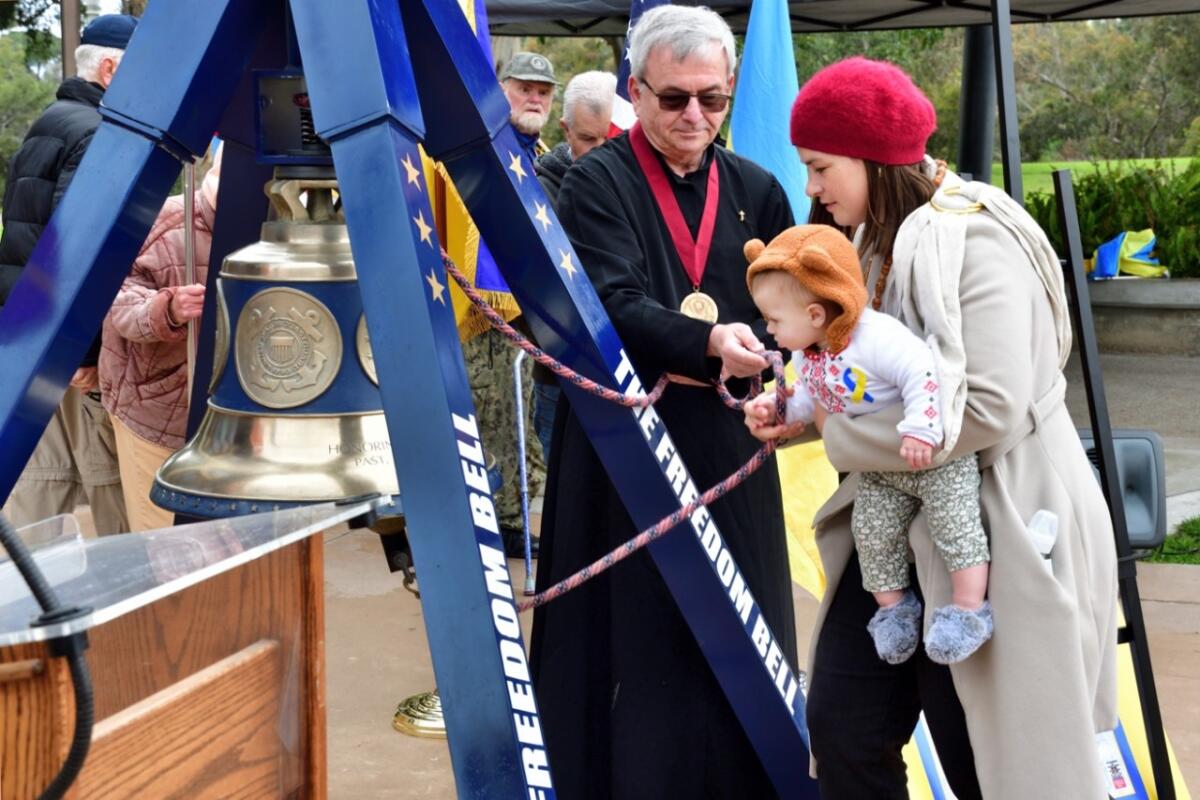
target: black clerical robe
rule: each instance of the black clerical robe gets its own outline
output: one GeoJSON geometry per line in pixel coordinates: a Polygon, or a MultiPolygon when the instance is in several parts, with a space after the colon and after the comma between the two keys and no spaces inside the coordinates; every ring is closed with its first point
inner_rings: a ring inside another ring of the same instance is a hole
{"type": "MultiPolygon", "coordinates": [[[[644,550],[535,614],[531,644],[536,691],[555,784],[559,798],[760,798],[774,795],[752,748],[650,556],[644,550]]],[[[711,325],[679,314],[680,301],[693,290],[626,135],[589,153],[564,176],[557,213],[643,382],[649,388],[663,371],[706,381],[716,376],[721,362],[705,355],[711,325]]],[[[715,157],[720,176],[720,197],[713,241],[700,289],[717,300],[720,322],[746,322],[772,347],[745,283],[744,243],[753,237],[768,241],[794,222],[781,185],[762,168],[714,144],[698,171],[682,177],[666,173],[694,237],[704,208],[708,164],[715,157]]],[[[542,526],[538,589],[542,591],[638,533],[564,395],[558,410],[542,526]]],[[[794,616],[777,468],[773,458],[759,472],[709,509],[791,664],[796,667],[794,616]]],[[[745,429],[741,414],[724,406],[713,389],[671,384],[656,408],[701,492],[726,477],[755,453],[760,444],[745,429]]],[[[683,525],[668,535],[690,535],[683,525]]]]}

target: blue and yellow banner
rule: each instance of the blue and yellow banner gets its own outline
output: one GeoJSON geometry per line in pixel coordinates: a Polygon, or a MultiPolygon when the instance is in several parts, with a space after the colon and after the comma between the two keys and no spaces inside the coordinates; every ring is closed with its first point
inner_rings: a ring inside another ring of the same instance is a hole
{"type": "MultiPolygon", "coordinates": [[[[486,301],[508,322],[520,314],[520,308],[503,278],[497,264],[480,235],[445,168],[434,162],[422,151],[422,160],[439,238],[452,260],[480,292],[486,301]]],[[[456,284],[451,283],[450,288],[460,339],[464,342],[489,329],[487,321],[476,311],[456,284]]],[[[458,0],[459,5],[476,35],[481,47],[493,65],[487,25],[486,11],[483,0],[458,0]]]]}

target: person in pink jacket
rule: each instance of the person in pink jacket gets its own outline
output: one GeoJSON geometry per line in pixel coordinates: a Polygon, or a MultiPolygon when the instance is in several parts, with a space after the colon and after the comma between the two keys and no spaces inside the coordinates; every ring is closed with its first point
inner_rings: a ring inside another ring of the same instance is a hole
{"type": "Polygon", "coordinates": [[[195,283],[185,284],[184,199],[180,194],[167,199],[104,322],[99,367],[101,398],[113,421],[122,485],[131,531],[143,531],[172,525],[173,513],[156,507],[148,498],[155,474],[165,459],[184,444],[188,407],[187,325],[190,320],[198,320],[202,312],[213,227],[220,162],[220,149],[193,200],[193,223],[195,242],[195,283]]]}

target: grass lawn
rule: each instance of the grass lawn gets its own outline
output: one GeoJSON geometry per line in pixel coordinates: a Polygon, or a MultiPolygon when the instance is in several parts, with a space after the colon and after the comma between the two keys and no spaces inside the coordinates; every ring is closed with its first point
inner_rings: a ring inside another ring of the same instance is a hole
{"type": "Polygon", "coordinates": [[[1166,563],[1200,564],[1200,517],[1194,517],[1179,524],[1175,532],[1166,539],[1161,547],[1152,552],[1146,560],[1151,562],[1166,563]]]}
{"type": "MultiPolygon", "coordinates": [[[[1021,171],[1024,191],[1026,196],[1036,192],[1053,193],[1052,172],[1061,169],[1071,169],[1076,180],[1087,172],[1098,168],[1103,169],[1106,162],[1076,161],[1045,162],[1023,163],[1021,171]]],[[[1163,159],[1128,159],[1111,162],[1115,167],[1123,168],[1163,166],[1174,172],[1182,171],[1192,159],[1184,157],[1163,159]]],[[[993,166],[991,184],[1003,187],[1003,168],[997,161],[993,166]]]]}

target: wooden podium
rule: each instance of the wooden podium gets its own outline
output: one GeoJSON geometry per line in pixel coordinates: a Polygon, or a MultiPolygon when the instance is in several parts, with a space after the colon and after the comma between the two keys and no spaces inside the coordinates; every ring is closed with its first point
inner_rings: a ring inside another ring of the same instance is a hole
{"type": "MultiPolygon", "coordinates": [[[[366,503],[358,511],[327,505],[325,515],[308,513],[305,527],[245,548],[235,528],[252,517],[84,542],[88,552],[127,537],[144,537],[135,544],[160,562],[142,556],[136,569],[167,580],[117,603],[114,619],[101,611],[107,592],[99,590],[86,655],[93,678],[96,722],[88,760],[67,797],[87,799],[326,797],[326,769],[323,582],[323,530],[370,509],[366,503]],[[188,536],[188,529],[221,528],[215,540],[188,536]],[[167,543],[156,552],[144,540],[157,536],[167,543]]],[[[35,798],[53,779],[68,752],[74,724],[74,700],[66,660],[51,658],[43,641],[0,646],[0,800],[35,798]]],[[[109,558],[91,558],[86,569],[120,571],[109,558]]],[[[291,528],[287,511],[268,516],[282,520],[275,533],[291,528]]],[[[79,604],[82,599],[56,586],[66,603],[79,604]]]]}

